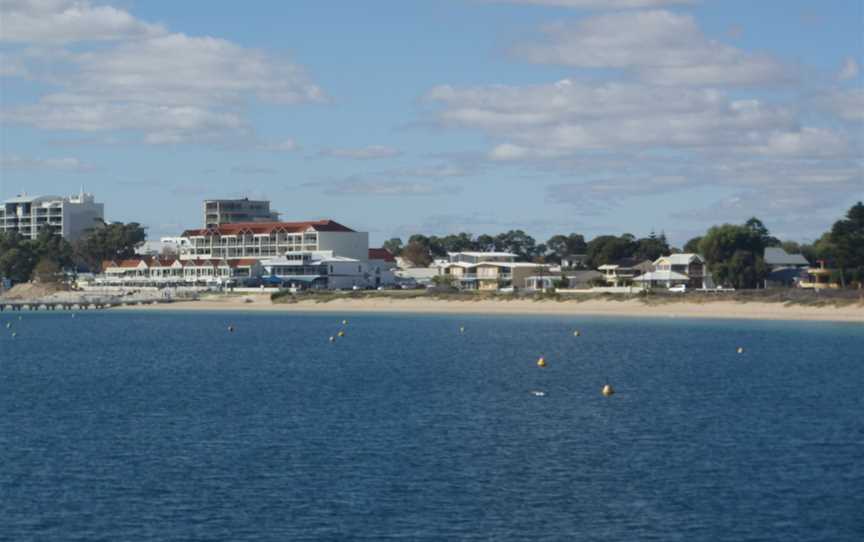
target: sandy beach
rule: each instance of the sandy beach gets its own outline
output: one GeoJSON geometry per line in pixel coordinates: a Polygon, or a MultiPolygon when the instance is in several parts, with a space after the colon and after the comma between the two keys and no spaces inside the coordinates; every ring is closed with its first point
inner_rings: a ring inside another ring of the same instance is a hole
{"type": "Polygon", "coordinates": [[[678,301],[661,304],[647,304],[635,299],[621,300],[568,300],[564,301],[521,299],[505,300],[496,299],[452,300],[429,298],[398,299],[394,298],[349,298],[320,302],[313,300],[304,300],[293,303],[274,303],[265,295],[239,296],[215,296],[196,301],[178,302],[168,304],[122,307],[111,310],[205,311],[221,310],[238,311],[357,313],[370,312],[432,314],[503,314],[526,315],[587,315],[633,317],[758,319],[864,322],[864,305],[859,304],[841,307],[824,306],[820,307],[767,302],[741,302],[726,300],[703,302],[678,301]]]}

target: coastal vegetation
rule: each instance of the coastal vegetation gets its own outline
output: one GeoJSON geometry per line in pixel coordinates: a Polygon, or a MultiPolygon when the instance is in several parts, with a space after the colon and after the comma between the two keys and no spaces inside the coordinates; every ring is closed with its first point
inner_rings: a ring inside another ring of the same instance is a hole
{"type": "Polygon", "coordinates": [[[34,279],[44,283],[59,280],[64,271],[98,271],[103,260],[131,257],[144,242],[146,235],[144,227],[137,223],[106,223],[100,221],[82,238],[72,243],[60,236],[49,226],[43,227],[36,238],[32,240],[26,239],[16,232],[0,233],[0,276],[17,283],[34,279]]]}

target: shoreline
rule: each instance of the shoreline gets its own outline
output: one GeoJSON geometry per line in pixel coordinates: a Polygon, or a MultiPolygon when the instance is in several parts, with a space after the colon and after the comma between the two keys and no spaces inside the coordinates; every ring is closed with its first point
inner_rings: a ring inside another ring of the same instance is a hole
{"type": "Polygon", "coordinates": [[[720,300],[708,302],[677,301],[661,304],[647,304],[637,300],[603,300],[567,301],[515,299],[511,300],[488,300],[397,299],[391,298],[338,299],[325,302],[306,300],[289,303],[273,303],[268,296],[250,295],[243,298],[231,297],[218,297],[164,304],[116,307],[108,310],[133,311],[226,311],[296,313],[392,313],[415,314],[456,314],[588,316],[727,319],[855,322],[864,324],[864,305],[859,304],[840,307],[819,307],[800,305],[789,305],[777,302],[745,302],[720,300]]]}

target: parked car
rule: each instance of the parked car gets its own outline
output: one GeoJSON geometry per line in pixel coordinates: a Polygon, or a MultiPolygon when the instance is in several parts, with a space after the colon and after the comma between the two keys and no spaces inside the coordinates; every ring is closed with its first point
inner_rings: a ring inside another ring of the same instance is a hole
{"type": "Polygon", "coordinates": [[[686,291],[686,284],[679,284],[681,285],[676,285],[668,288],[669,293],[670,292],[679,293],[685,293],[686,291]]]}

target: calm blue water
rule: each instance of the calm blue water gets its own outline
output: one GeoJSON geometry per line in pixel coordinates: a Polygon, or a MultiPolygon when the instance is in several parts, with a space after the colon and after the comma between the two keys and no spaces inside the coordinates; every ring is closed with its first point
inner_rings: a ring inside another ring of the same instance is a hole
{"type": "Polygon", "coordinates": [[[93,313],[0,315],[0,540],[203,540],[218,541],[265,540],[863,540],[864,532],[864,326],[851,324],[516,317],[348,316],[347,336],[332,345],[327,339],[341,328],[342,315],[93,313]],[[599,392],[607,377],[619,393],[606,399],[599,392]],[[19,337],[12,339],[4,324],[11,321],[19,337]],[[544,370],[534,365],[539,354],[549,362],[544,370]],[[546,389],[546,397],[532,396],[530,389],[546,389]]]}

